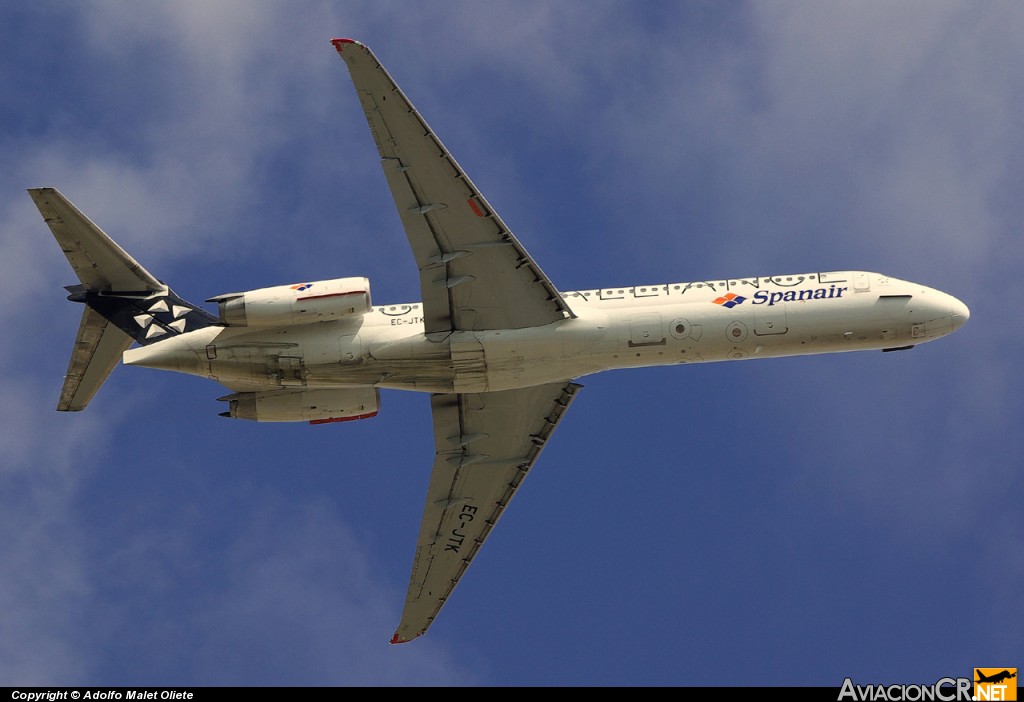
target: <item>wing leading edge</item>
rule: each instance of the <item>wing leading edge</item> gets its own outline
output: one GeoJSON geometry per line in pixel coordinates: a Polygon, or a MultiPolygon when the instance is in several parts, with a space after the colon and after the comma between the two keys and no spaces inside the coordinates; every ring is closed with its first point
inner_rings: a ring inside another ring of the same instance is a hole
{"type": "Polygon", "coordinates": [[[559,292],[505,225],[370,50],[352,39],[335,39],[331,41],[347,65],[382,161],[382,166],[419,269],[427,335],[458,330],[508,329],[541,326],[574,316],[559,292]]]}
{"type": "Polygon", "coordinates": [[[432,623],[531,468],[581,386],[570,381],[508,391],[473,394],[438,394],[431,397],[436,451],[403,616],[391,643],[406,642],[424,633],[432,623]]]}

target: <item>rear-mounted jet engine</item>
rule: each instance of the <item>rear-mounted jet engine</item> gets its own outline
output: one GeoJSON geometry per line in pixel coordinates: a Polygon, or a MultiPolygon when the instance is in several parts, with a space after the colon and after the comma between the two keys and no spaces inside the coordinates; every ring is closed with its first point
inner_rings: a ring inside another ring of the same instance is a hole
{"type": "Polygon", "coordinates": [[[221,294],[206,301],[218,303],[219,321],[229,326],[268,327],[324,322],[367,313],[372,309],[369,280],[364,277],[351,277],[278,286],[237,293],[221,294]]]}

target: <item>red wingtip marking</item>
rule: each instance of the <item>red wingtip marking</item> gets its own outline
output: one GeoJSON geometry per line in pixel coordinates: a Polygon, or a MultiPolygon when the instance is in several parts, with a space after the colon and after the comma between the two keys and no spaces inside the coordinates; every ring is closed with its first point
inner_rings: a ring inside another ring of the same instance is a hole
{"type": "Polygon", "coordinates": [[[355,40],[348,38],[335,38],[331,40],[332,44],[336,49],[339,53],[343,50],[343,45],[348,44],[358,44],[355,40]]]}
{"type": "Polygon", "coordinates": [[[479,217],[484,217],[484,214],[477,203],[473,197],[470,197],[467,201],[470,207],[475,214],[479,217]]]}
{"type": "Polygon", "coordinates": [[[392,644],[396,644],[407,643],[411,641],[420,636],[422,632],[417,634],[410,639],[405,639],[401,638],[397,630],[393,637],[389,643],[392,644]]]}

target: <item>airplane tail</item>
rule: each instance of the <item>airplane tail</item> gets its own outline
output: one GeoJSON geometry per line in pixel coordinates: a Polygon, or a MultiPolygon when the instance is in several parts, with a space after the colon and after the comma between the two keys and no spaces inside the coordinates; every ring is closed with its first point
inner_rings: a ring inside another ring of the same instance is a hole
{"type": "Polygon", "coordinates": [[[84,409],[120,360],[123,353],[133,342],[145,345],[217,323],[218,319],[208,312],[184,300],[151,274],[54,188],[37,188],[27,190],[81,282],[77,285],[67,286],[68,299],[85,305],[57,409],[61,411],[79,411],[84,409]]]}

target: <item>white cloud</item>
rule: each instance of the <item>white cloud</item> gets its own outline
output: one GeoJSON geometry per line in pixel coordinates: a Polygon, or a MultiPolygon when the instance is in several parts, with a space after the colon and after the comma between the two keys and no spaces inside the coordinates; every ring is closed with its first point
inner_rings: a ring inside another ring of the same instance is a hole
{"type": "Polygon", "coordinates": [[[92,578],[84,552],[77,498],[81,483],[90,479],[93,450],[90,444],[100,426],[99,417],[86,418],[72,428],[51,413],[44,414],[35,398],[49,389],[31,379],[20,380],[6,374],[0,398],[0,451],[4,461],[0,467],[0,532],[5,536],[0,542],[0,619],[4,632],[0,646],[0,678],[5,684],[42,685],[55,683],[55,670],[68,683],[87,672],[92,656],[69,631],[77,631],[91,595],[92,578]]]}

